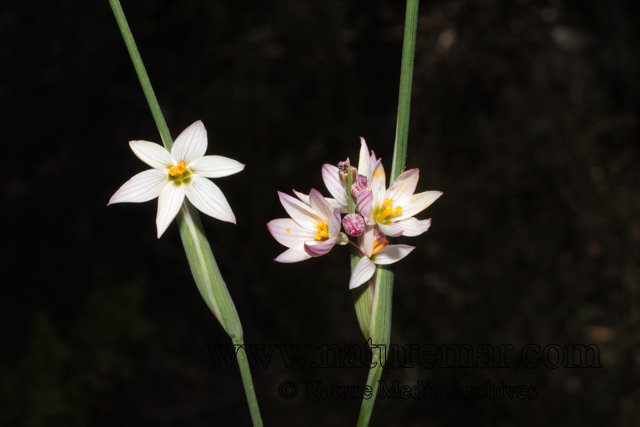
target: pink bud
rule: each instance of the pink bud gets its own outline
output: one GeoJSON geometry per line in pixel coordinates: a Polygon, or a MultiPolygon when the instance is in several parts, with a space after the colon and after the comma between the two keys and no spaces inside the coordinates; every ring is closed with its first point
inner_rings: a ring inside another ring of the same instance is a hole
{"type": "Polygon", "coordinates": [[[344,217],[343,222],[343,226],[347,234],[351,236],[356,237],[360,236],[363,232],[365,227],[365,221],[361,215],[352,213],[353,214],[348,214],[344,217]]]}
{"type": "Polygon", "coordinates": [[[367,189],[367,178],[364,176],[360,174],[359,173],[356,177],[355,181],[352,185],[351,189],[351,193],[355,199],[356,198],[357,198],[358,193],[363,190],[367,189]]]}

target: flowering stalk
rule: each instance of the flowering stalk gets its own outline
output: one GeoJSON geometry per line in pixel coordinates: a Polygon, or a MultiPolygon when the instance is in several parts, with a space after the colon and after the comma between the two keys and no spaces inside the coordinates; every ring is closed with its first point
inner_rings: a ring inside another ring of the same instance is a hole
{"type": "MultiPolygon", "coordinates": [[[[355,309],[358,321],[362,332],[366,340],[370,339],[371,303],[371,293],[369,290],[372,285],[373,287],[373,279],[370,279],[368,282],[352,291],[355,309]]],[[[353,183],[352,175],[348,173],[347,182],[348,212],[352,215],[355,211],[355,201],[351,191],[353,183]]],[[[350,252],[350,259],[351,271],[353,272],[361,257],[355,249],[351,247],[350,252]]],[[[349,169],[351,166],[349,162],[349,169]]]]}
{"type": "MultiPolygon", "coordinates": [[[[201,295],[212,312],[235,344],[240,345],[244,344],[242,328],[237,311],[215,261],[211,248],[204,231],[198,212],[189,201],[185,199],[176,217],[178,223],[180,234],[193,276],[201,295]]],[[[140,81],[148,103],[166,149],[171,152],[173,142],[134,40],[120,4],[118,0],[109,0],[140,81]]],[[[246,356],[242,351],[237,351],[237,357],[253,423],[255,427],[263,426],[246,356]]],[[[186,172],[180,169],[177,173],[186,172]]]]}
{"type": "MultiPolygon", "coordinates": [[[[407,0],[401,71],[396,134],[389,187],[393,184],[394,180],[404,171],[406,160],[411,91],[416,37],[419,0],[407,0]]],[[[387,349],[390,342],[391,327],[392,295],[394,275],[393,268],[387,264],[376,267],[374,296],[372,301],[370,331],[373,345],[383,346],[387,349]]],[[[385,359],[386,351],[373,351],[372,364],[366,384],[374,390],[372,395],[376,396],[385,359]]],[[[357,426],[361,427],[368,426],[376,399],[363,399],[357,426]]],[[[356,311],[358,307],[356,303],[356,311]]]]}

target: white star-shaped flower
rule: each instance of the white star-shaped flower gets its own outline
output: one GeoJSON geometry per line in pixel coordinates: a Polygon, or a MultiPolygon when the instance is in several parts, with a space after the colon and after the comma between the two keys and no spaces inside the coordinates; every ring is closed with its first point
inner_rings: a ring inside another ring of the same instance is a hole
{"type": "Polygon", "coordinates": [[[158,239],[163,234],[180,209],[186,196],[193,205],[202,212],[219,220],[236,223],[236,219],[226,199],[220,189],[207,178],[215,178],[227,176],[242,171],[245,166],[234,160],[220,156],[204,156],[208,145],[206,129],[201,121],[197,121],[182,132],[176,140],[170,152],[160,145],[146,141],[130,141],[130,146],[137,157],[153,168],[136,175],[124,184],[111,198],[108,205],[119,203],[138,203],[148,201],[158,197],[158,210],[156,219],[158,239]]]}

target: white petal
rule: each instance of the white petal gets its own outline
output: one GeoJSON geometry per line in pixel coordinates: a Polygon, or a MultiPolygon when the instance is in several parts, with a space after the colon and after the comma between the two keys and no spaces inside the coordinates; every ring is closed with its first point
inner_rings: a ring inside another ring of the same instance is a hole
{"type": "Polygon", "coordinates": [[[391,187],[387,189],[385,197],[394,200],[393,206],[400,206],[404,207],[403,203],[408,200],[414,193],[419,177],[419,169],[412,169],[402,173],[393,183],[391,187]]]}
{"type": "Polygon", "coordinates": [[[373,246],[375,241],[375,227],[368,225],[365,226],[365,230],[361,236],[359,236],[358,241],[360,249],[368,256],[371,256],[373,250],[373,246]]]}
{"type": "Polygon", "coordinates": [[[323,242],[315,243],[308,242],[304,244],[305,251],[311,256],[316,257],[324,255],[328,253],[335,245],[337,241],[337,238],[331,238],[323,242]]]}
{"type": "Polygon", "coordinates": [[[285,219],[277,219],[270,221],[267,225],[269,231],[276,240],[281,244],[290,248],[302,245],[307,241],[311,241],[315,239],[314,233],[303,228],[290,218],[285,219]]]}
{"type": "MultiPolygon", "coordinates": [[[[325,197],[324,199],[328,202],[332,209],[338,209],[342,213],[348,213],[348,206],[342,205],[332,198],[325,197]]],[[[293,190],[294,194],[305,204],[310,205],[309,195],[293,190]]]]}
{"type": "Polygon", "coordinates": [[[208,179],[197,175],[193,175],[190,183],[186,185],[186,195],[189,200],[197,209],[206,214],[222,221],[236,223],[236,219],[230,206],[222,192],[215,184],[208,179]]]}
{"type": "Polygon", "coordinates": [[[348,205],[342,205],[332,198],[326,198],[325,196],[325,199],[330,205],[332,209],[338,209],[340,213],[348,213],[348,205]]]}
{"type": "Polygon", "coordinates": [[[108,205],[116,203],[136,203],[145,202],[158,197],[162,189],[167,182],[167,173],[154,169],[150,169],[136,175],[124,184],[120,188],[111,198],[108,205]]]}
{"type": "Polygon", "coordinates": [[[401,221],[396,222],[395,225],[399,227],[404,231],[402,235],[409,237],[417,236],[424,233],[430,228],[431,224],[431,219],[421,220],[412,217],[401,221]]]}
{"type": "Polygon", "coordinates": [[[361,285],[371,278],[375,272],[375,265],[368,257],[364,256],[359,261],[352,272],[349,285],[349,289],[353,289],[361,285]]]}
{"type": "Polygon", "coordinates": [[[377,225],[380,231],[387,236],[393,237],[397,237],[403,234],[404,230],[404,229],[400,227],[397,223],[395,224],[391,223],[393,224],[384,225],[386,224],[377,223],[377,225]]]}
{"type": "Polygon", "coordinates": [[[413,216],[430,206],[433,202],[439,198],[443,193],[439,191],[428,191],[417,194],[414,194],[411,198],[402,205],[403,213],[395,218],[396,221],[402,220],[413,216]]]}
{"type": "Polygon", "coordinates": [[[293,191],[296,196],[304,203],[308,205],[310,205],[309,195],[299,192],[294,189],[293,191]]]}
{"type": "Polygon", "coordinates": [[[289,215],[300,225],[308,230],[316,232],[318,223],[323,222],[322,218],[307,205],[296,199],[284,193],[278,192],[281,203],[289,215]]]}
{"type": "Polygon", "coordinates": [[[330,193],[341,206],[345,206],[348,205],[347,197],[346,192],[346,188],[339,176],[339,169],[335,166],[327,164],[324,164],[322,168],[322,176],[325,184],[327,188],[330,193]]]}
{"type": "Polygon", "coordinates": [[[334,209],[332,214],[329,219],[328,228],[329,238],[337,238],[340,232],[341,228],[341,219],[339,210],[334,209]]]}
{"type": "Polygon", "coordinates": [[[185,184],[176,186],[173,182],[168,182],[163,188],[160,193],[158,201],[158,209],[156,221],[158,234],[158,239],[163,234],[177,214],[184,200],[185,194],[185,184]]]}
{"type": "Polygon", "coordinates": [[[174,166],[174,160],[169,152],[163,147],[154,143],[146,141],[130,141],[129,143],[132,150],[137,157],[150,166],[161,171],[165,171],[174,166]]]}
{"type": "Polygon", "coordinates": [[[394,263],[402,259],[407,256],[410,252],[414,250],[415,248],[411,246],[400,244],[402,245],[389,245],[376,254],[373,258],[373,263],[381,265],[386,265],[394,263]]]}
{"type": "Polygon", "coordinates": [[[207,133],[202,121],[196,121],[182,132],[175,141],[171,153],[174,159],[178,161],[182,160],[186,163],[199,159],[204,156],[207,148],[207,133]]]}
{"type": "Polygon", "coordinates": [[[302,245],[289,249],[278,256],[275,261],[283,263],[291,263],[303,261],[311,258],[311,256],[304,251],[303,245],[302,245]]]}
{"type": "Polygon", "coordinates": [[[214,155],[210,156],[205,156],[198,159],[194,160],[189,164],[189,168],[195,173],[201,176],[209,178],[216,178],[228,176],[239,172],[244,169],[245,165],[235,160],[221,156],[214,155]]]}
{"type": "Polygon", "coordinates": [[[314,189],[311,189],[309,197],[310,197],[310,205],[313,210],[322,218],[324,222],[328,222],[329,219],[333,212],[333,210],[329,204],[324,198],[321,193],[314,189]]]}
{"type": "Polygon", "coordinates": [[[361,147],[359,156],[358,173],[359,174],[369,178],[370,172],[370,159],[368,147],[364,138],[361,137],[361,147]]]}
{"type": "Polygon", "coordinates": [[[384,206],[385,198],[385,174],[384,169],[381,162],[376,165],[376,167],[372,173],[369,186],[373,193],[373,199],[372,203],[374,209],[378,207],[384,206]]]}

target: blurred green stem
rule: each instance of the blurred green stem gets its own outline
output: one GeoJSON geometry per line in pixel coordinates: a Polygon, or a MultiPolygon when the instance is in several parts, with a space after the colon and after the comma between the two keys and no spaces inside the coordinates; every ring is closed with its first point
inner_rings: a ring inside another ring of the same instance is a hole
{"type": "MultiPolygon", "coordinates": [[[[405,168],[408,138],[411,93],[419,0],[407,0],[400,83],[396,134],[389,187],[405,168]]],[[[370,329],[373,347],[373,360],[376,361],[376,348],[386,350],[390,344],[392,305],[392,296],[394,277],[394,270],[389,266],[377,266],[375,280],[375,291],[372,303],[370,329]]],[[[383,366],[385,362],[386,351],[382,351],[375,365],[371,367],[367,382],[373,391],[373,396],[369,399],[363,399],[358,423],[359,427],[368,426],[372,414],[383,366]]]]}
{"type": "MultiPolygon", "coordinates": [[[[197,211],[186,198],[176,219],[186,255],[196,284],[204,300],[212,312],[232,339],[233,343],[243,345],[243,332],[237,311],[219,270],[197,211]]],[[[165,147],[170,151],[173,143],[172,139],[134,40],[120,4],[118,0],[109,0],[134,65],[136,71],[165,147]]],[[[263,426],[248,363],[244,351],[238,351],[236,354],[254,427],[259,427],[263,426]]]]}

